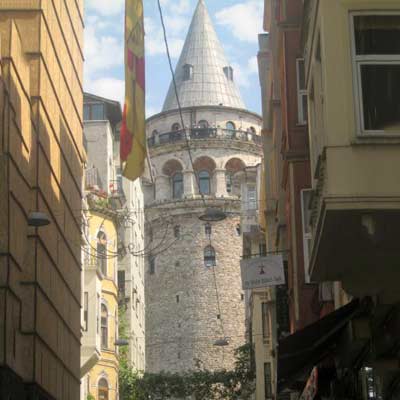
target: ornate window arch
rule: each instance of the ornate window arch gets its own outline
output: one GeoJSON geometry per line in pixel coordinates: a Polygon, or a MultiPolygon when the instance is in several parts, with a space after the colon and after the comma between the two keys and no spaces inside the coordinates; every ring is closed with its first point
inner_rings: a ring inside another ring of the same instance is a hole
{"type": "Polygon", "coordinates": [[[105,232],[101,230],[100,229],[97,235],[97,244],[96,248],[97,252],[96,256],[97,258],[97,266],[99,271],[105,276],[107,276],[107,236],[105,232]]]}
{"type": "Polygon", "coordinates": [[[210,245],[204,249],[204,265],[209,268],[216,266],[216,255],[214,247],[213,247],[210,245]]]}
{"type": "Polygon", "coordinates": [[[180,124],[176,122],[176,123],[173,124],[171,128],[171,131],[174,132],[179,131],[181,128],[180,124]]]}
{"type": "Polygon", "coordinates": [[[236,130],[236,125],[233,123],[235,122],[229,121],[226,124],[226,129],[229,130],[233,131],[236,130]]]}
{"type": "Polygon", "coordinates": [[[109,400],[109,385],[107,380],[103,377],[99,379],[98,384],[98,400],[109,400]]]}
{"type": "Polygon", "coordinates": [[[226,183],[226,189],[228,194],[233,195],[240,195],[240,187],[234,178],[237,173],[244,170],[246,167],[245,163],[239,158],[234,157],[234,158],[229,159],[225,165],[226,183]]]}
{"type": "Polygon", "coordinates": [[[104,350],[108,348],[108,309],[106,305],[102,301],[101,306],[101,346],[104,350]]]}
{"type": "Polygon", "coordinates": [[[199,127],[205,129],[209,128],[209,124],[207,120],[200,120],[198,123],[199,127]]]}

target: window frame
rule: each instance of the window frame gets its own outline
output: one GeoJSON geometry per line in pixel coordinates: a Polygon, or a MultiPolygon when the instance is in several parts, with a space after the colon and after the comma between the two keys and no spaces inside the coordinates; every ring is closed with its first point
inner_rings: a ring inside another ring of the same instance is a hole
{"type": "Polygon", "coordinates": [[[99,379],[97,387],[98,391],[98,399],[110,400],[109,399],[109,395],[110,387],[108,381],[103,377],[99,379]],[[100,382],[102,381],[106,382],[107,386],[100,386],[100,382]],[[104,396],[105,394],[105,398],[100,396],[104,396]]]}
{"type": "Polygon", "coordinates": [[[150,256],[149,259],[149,274],[151,275],[155,275],[156,265],[156,257],[154,256],[150,256]]]}
{"type": "Polygon", "coordinates": [[[305,283],[307,284],[311,283],[310,272],[309,274],[310,259],[311,255],[310,252],[310,248],[308,245],[310,241],[311,244],[312,238],[312,231],[307,232],[306,227],[305,204],[305,193],[310,193],[311,197],[313,189],[309,188],[305,188],[300,191],[301,209],[301,220],[303,248],[304,271],[305,273],[305,283]]]}
{"type": "Polygon", "coordinates": [[[266,400],[269,400],[273,398],[273,394],[272,375],[272,367],[271,363],[267,362],[265,363],[264,364],[264,396],[266,400]],[[269,378],[267,381],[267,377],[269,378]],[[267,373],[268,370],[268,375],[267,373]]]}
{"type": "Polygon", "coordinates": [[[296,71],[297,103],[297,109],[298,113],[297,118],[298,125],[308,125],[308,108],[306,111],[303,104],[303,98],[306,97],[308,104],[308,94],[306,85],[305,72],[305,62],[304,58],[296,58],[296,71]],[[300,86],[300,64],[302,61],[304,68],[304,87],[303,90],[300,86]]]}
{"type": "Polygon", "coordinates": [[[209,245],[205,247],[203,251],[204,261],[204,266],[207,268],[212,268],[216,266],[216,252],[214,247],[210,245],[209,245]],[[210,251],[209,253],[207,252],[210,251]]]}
{"type": "Polygon", "coordinates": [[[269,309],[270,303],[264,301],[264,302],[261,303],[262,323],[262,332],[263,340],[265,341],[271,338],[271,322],[269,309]]]}
{"type": "Polygon", "coordinates": [[[100,311],[100,317],[101,337],[101,348],[104,349],[109,349],[109,330],[108,326],[109,322],[108,313],[108,309],[107,305],[102,302],[101,304],[100,311]],[[103,315],[103,307],[105,310],[106,315],[104,318],[103,315]]]}
{"type": "Polygon", "coordinates": [[[229,131],[233,131],[232,132],[236,131],[236,124],[232,121],[227,121],[225,125],[225,129],[229,131]],[[229,128],[228,125],[231,124],[232,128],[229,128]]]}
{"type": "Polygon", "coordinates": [[[400,16],[400,11],[381,10],[383,11],[353,11],[349,13],[350,36],[351,46],[351,60],[353,72],[353,89],[354,101],[356,110],[355,115],[356,119],[357,137],[400,137],[400,127],[398,132],[392,131],[389,133],[382,130],[366,130],[365,128],[362,84],[361,69],[362,65],[400,65],[400,55],[375,55],[371,54],[365,55],[357,55],[355,26],[354,19],[358,16],[378,15],[385,16],[396,15],[400,16]]]}
{"type": "Polygon", "coordinates": [[[89,314],[89,294],[86,290],[84,293],[83,306],[83,330],[84,332],[88,332],[89,324],[89,318],[88,320],[89,314]]]}
{"type": "Polygon", "coordinates": [[[197,174],[199,182],[199,190],[201,195],[211,195],[212,191],[211,184],[211,173],[207,170],[199,170],[197,174]],[[202,181],[204,181],[207,180],[208,184],[208,192],[203,192],[201,189],[201,185],[202,181]],[[207,174],[207,178],[203,176],[202,178],[201,174],[203,174],[205,173],[207,174]]]}
{"type": "Polygon", "coordinates": [[[249,211],[255,211],[259,208],[257,206],[258,200],[258,196],[256,184],[248,184],[246,190],[246,201],[247,205],[246,210],[249,211]],[[251,199],[250,197],[250,193],[254,193],[254,199],[251,199]]]}
{"type": "Polygon", "coordinates": [[[172,182],[172,198],[175,199],[182,199],[184,196],[184,177],[182,172],[180,171],[178,171],[174,173],[171,178],[172,182]],[[176,184],[181,184],[181,188],[182,188],[180,196],[177,196],[176,184]],[[179,176],[181,178],[178,180],[175,179],[179,176]]]}

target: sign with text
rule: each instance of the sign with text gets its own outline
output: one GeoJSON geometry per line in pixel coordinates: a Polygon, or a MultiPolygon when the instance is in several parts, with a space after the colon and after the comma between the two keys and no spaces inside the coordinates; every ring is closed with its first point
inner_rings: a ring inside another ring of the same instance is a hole
{"type": "Polygon", "coordinates": [[[308,380],[306,387],[303,392],[299,400],[313,400],[316,396],[318,392],[318,369],[319,368],[315,367],[312,372],[308,380]]]}
{"type": "Polygon", "coordinates": [[[283,261],[282,255],[270,255],[268,256],[241,260],[241,268],[242,284],[243,290],[258,288],[261,288],[285,284],[285,279],[283,261]]]}

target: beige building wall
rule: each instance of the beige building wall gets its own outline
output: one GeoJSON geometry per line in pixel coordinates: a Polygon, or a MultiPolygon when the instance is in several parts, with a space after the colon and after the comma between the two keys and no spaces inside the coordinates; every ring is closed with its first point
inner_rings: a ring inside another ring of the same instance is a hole
{"type": "Polygon", "coordinates": [[[88,296],[87,301],[88,310],[87,317],[89,330],[84,333],[84,340],[89,344],[95,342],[98,357],[95,364],[85,375],[82,380],[83,394],[83,400],[90,394],[97,400],[102,400],[101,395],[107,391],[109,400],[118,400],[118,352],[115,342],[118,337],[118,314],[117,259],[114,254],[117,250],[117,233],[114,220],[114,213],[95,206],[91,208],[89,219],[89,235],[88,240],[90,255],[89,267],[94,266],[99,284],[99,291],[93,290],[93,286],[85,285],[85,292],[88,296]],[[97,251],[99,232],[105,234],[106,256],[104,259],[97,251]],[[102,269],[101,263],[105,263],[102,269]]]}
{"type": "Polygon", "coordinates": [[[83,0],[62,2],[38,1],[0,1],[1,72],[0,157],[0,220],[0,363],[0,398],[25,399],[24,389],[34,398],[76,400],[79,396],[80,373],[79,356],[80,348],[81,264],[80,235],[81,183],[83,158],[82,133],[82,74],[83,0]],[[28,226],[28,215],[33,211],[42,211],[50,218],[50,225],[37,229],[28,226]]]}

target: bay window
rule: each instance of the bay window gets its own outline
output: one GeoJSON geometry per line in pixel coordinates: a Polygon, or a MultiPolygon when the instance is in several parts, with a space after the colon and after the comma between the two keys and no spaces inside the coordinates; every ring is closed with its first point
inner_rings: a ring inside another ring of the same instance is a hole
{"type": "Polygon", "coordinates": [[[353,43],[353,53],[358,103],[359,126],[362,132],[376,134],[400,134],[400,15],[376,13],[372,14],[358,13],[352,15],[353,43]]]}

